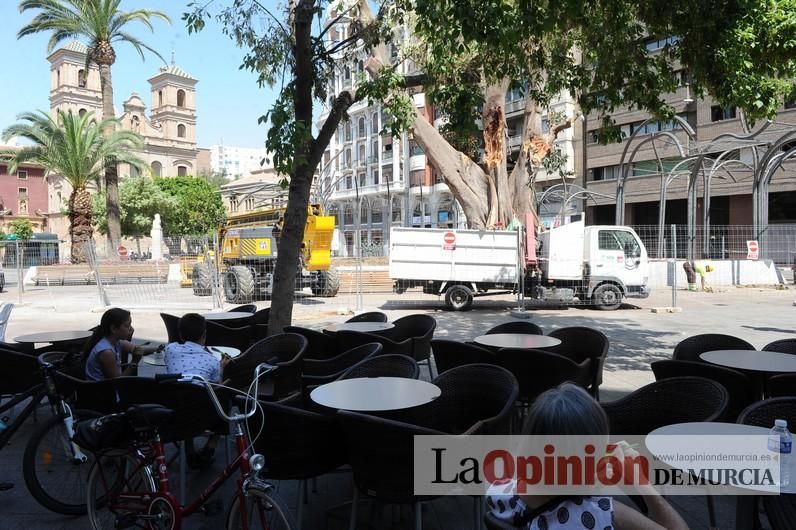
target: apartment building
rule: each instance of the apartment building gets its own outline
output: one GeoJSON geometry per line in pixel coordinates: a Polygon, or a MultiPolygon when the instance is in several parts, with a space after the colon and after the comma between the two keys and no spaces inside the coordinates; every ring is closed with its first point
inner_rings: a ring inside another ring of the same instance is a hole
{"type": "Polygon", "coordinates": [[[259,171],[270,166],[267,160],[268,154],[266,148],[250,148],[221,144],[210,146],[210,167],[212,172],[224,175],[230,179],[238,179],[259,171]]]}

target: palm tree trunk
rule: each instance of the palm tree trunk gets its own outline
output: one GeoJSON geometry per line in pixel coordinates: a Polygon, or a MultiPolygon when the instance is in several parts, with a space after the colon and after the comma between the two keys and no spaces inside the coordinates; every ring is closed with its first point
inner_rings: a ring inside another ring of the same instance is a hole
{"type": "MultiPolygon", "coordinates": [[[[118,185],[118,168],[115,159],[107,159],[105,163],[105,175],[107,223],[108,228],[107,253],[109,257],[115,256],[116,251],[121,239],[121,224],[118,185]]],[[[111,77],[111,64],[99,64],[100,80],[101,84],[103,107],[103,119],[114,118],[112,75],[111,77]]],[[[111,131],[105,131],[106,136],[111,131]]]]}
{"type": "Polygon", "coordinates": [[[92,201],[90,193],[83,187],[72,190],[68,201],[69,219],[69,231],[71,242],[71,259],[72,263],[83,263],[86,261],[87,251],[86,245],[90,244],[93,236],[92,219],[92,201]]]}

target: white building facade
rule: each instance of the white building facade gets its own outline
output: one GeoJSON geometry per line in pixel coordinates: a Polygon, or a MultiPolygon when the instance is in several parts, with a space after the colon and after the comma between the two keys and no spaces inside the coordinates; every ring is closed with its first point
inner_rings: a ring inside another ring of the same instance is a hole
{"type": "Polygon", "coordinates": [[[249,148],[219,144],[210,146],[210,163],[212,172],[224,175],[231,179],[237,179],[270,167],[270,162],[266,148],[249,148]]]}

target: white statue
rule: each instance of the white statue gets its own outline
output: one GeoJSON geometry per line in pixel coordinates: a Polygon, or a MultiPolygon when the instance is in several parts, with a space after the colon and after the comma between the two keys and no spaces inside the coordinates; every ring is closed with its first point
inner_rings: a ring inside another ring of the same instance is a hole
{"type": "Polygon", "coordinates": [[[150,235],[152,241],[151,260],[155,261],[163,259],[162,246],[162,231],[160,214],[155,214],[150,235]]]}

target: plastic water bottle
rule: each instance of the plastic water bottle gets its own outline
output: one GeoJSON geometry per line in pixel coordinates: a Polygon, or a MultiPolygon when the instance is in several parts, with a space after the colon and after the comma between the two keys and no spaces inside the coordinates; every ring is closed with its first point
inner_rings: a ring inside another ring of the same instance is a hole
{"type": "Polygon", "coordinates": [[[787,421],[783,419],[776,419],[775,424],[769,433],[768,442],[768,450],[779,454],[780,466],[780,487],[788,486],[790,482],[790,466],[792,446],[792,437],[787,425],[787,421]]]}

